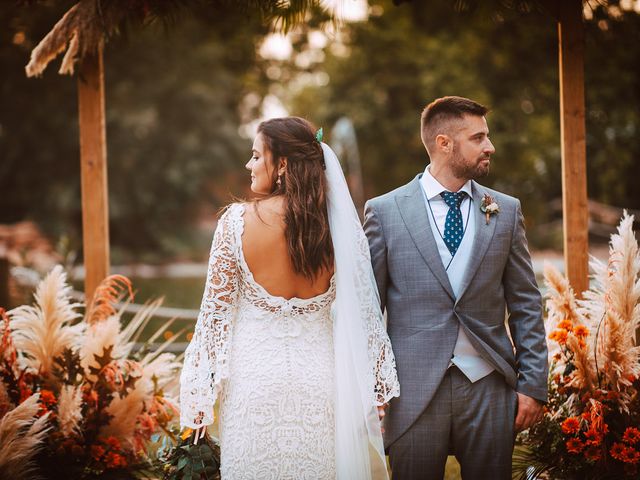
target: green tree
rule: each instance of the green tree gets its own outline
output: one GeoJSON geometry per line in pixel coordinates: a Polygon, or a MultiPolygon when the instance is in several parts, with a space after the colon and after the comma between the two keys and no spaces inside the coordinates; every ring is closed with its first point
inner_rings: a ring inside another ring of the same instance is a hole
{"type": "Polygon", "coordinates": [[[589,196],[605,203],[628,208],[640,209],[640,191],[637,187],[640,176],[640,72],[640,15],[629,10],[612,17],[603,6],[594,11],[593,19],[586,24],[586,77],[588,186],[589,196]]]}
{"type": "Polygon", "coordinates": [[[0,222],[14,222],[27,218],[36,218],[44,223],[53,218],[62,223],[75,224],[79,194],[79,155],[75,82],[49,71],[39,80],[27,80],[24,70],[30,51],[47,32],[55,20],[65,10],[65,6],[33,8],[27,16],[25,10],[13,2],[3,2],[0,6],[0,89],[0,189],[2,196],[0,207],[0,222]]]}
{"type": "MultiPolygon", "coordinates": [[[[249,143],[237,134],[240,123],[238,108],[256,68],[255,45],[268,31],[261,18],[233,8],[221,12],[205,5],[183,14],[167,32],[159,22],[133,35],[112,38],[105,52],[105,83],[109,172],[111,241],[116,253],[125,251],[138,260],[144,252],[175,253],[188,238],[201,204],[210,204],[211,213],[226,201],[227,185],[244,165],[249,143]]],[[[80,190],[76,79],[59,76],[51,66],[40,79],[27,79],[24,70],[31,50],[73,2],[25,6],[0,5],[0,24],[8,26],[1,31],[0,63],[3,74],[0,81],[0,186],[4,195],[0,210],[0,222],[11,222],[31,218],[44,225],[53,236],[72,232],[79,246],[80,226],[80,190]]]]}
{"type": "Polygon", "coordinates": [[[107,93],[108,97],[107,124],[110,168],[111,227],[113,244],[125,246],[137,253],[149,248],[161,251],[174,250],[198,215],[202,204],[209,204],[211,212],[228,201],[228,188],[226,184],[244,167],[250,144],[237,133],[241,123],[238,106],[246,92],[245,81],[255,67],[255,44],[268,30],[244,15],[231,12],[221,17],[204,8],[198,15],[182,19],[167,36],[156,30],[146,30],[128,40],[120,39],[111,44],[106,56],[107,93]]]}
{"type": "MultiPolygon", "coordinates": [[[[492,172],[483,183],[522,198],[529,226],[543,225],[559,216],[549,202],[561,196],[561,183],[557,25],[551,16],[539,9],[498,9],[473,1],[475,7],[460,11],[453,8],[462,2],[413,2],[397,6],[388,1],[372,1],[371,16],[367,22],[345,25],[341,37],[349,53],[330,44],[324,50],[325,60],[308,66],[303,73],[323,71],[331,79],[327,86],[310,85],[288,98],[292,111],[329,126],[340,116],[347,115],[355,122],[370,196],[380,194],[406,182],[423,168],[428,159],[419,138],[419,116],[421,108],[432,99],[445,95],[461,95],[471,97],[492,107],[488,118],[492,139],[496,147],[492,172]]],[[[613,16],[617,9],[598,5],[586,23],[586,90],[589,194],[591,198],[637,209],[640,197],[633,185],[639,169],[638,104],[640,73],[636,67],[640,58],[640,14],[630,11],[613,16]]],[[[311,48],[304,37],[296,43],[299,53],[311,48]]]]}
{"type": "MultiPolygon", "coordinates": [[[[557,172],[553,164],[559,162],[559,143],[556,40],[554,23],[537,13],[496,18],[475,14],[459,14],[443,2],[416,2],[410,5],[393,6],[390,1],[375,2],[370,21],[347,26],[349,56],[336,55],[328,48],[326,61],[317,67],[325,70],[331,79],[328,88],[307,88],[293,100],[294,111],[309,111],[319,122],[330,124],[339,116],[348,115],[356,125],[370,195],[380,194],[406,182],[423,169],[428,159],[419,137],[419,118],[421,109],[431,100],[444,95],[463,95],[490,105],[489,125],[497,151],[492,172],[486,183],[522,197],[545,198],[558,183],[553,177],[557,172]]],[[[526,202],[531,210],[535,202],[526,202]]]]}

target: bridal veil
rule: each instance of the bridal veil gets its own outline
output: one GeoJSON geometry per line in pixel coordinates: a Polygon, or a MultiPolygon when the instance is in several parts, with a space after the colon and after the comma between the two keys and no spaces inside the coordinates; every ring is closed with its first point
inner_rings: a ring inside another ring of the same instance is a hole
{"type": "Polygon", "coordinates": [[[400,395],[394,358],[382,315],[376,283],[371,264],[368,244],[353,202],[340,164],[333,150],[322,142],[328,184],[327,207],[335,259],[336,297],[333,308],[336,391],[335,417],[336,421],[336,470],[338,480],[349,480],[388,479],[386,463],[377,406],[387,403],[391,398],[400,395]]]}

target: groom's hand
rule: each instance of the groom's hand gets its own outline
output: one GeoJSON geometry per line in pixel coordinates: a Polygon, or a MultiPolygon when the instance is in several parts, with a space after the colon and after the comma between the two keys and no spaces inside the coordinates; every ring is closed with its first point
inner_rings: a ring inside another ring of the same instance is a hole
{"type": "Polygon", "coordinates": [[[517,409],[517,413],[514,426],[515,431],[519,432],[527,429],[536,423],[542,418],[543,410],[543,404],[537,400],[524,394],[517,392],[518,402],[517,409]]]}

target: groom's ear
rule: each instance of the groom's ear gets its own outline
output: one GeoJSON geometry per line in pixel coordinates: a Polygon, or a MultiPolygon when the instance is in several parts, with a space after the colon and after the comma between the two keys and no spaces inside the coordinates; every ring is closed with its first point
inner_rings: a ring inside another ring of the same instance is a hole
{"type": "Polygon", "coordinates": [[[450,153],[453,144],[452,140],[448,135],[444,134],[438,134],[435,139],[435,143],[437,150],[447,154],[450,153]]]}
{"type": "Polygon", "coordinates": [[[278,164],[278,174],[284,174],[285,171],[286,173],[287,162],[287,158],[285,157],[280,157],[278,164]]]}

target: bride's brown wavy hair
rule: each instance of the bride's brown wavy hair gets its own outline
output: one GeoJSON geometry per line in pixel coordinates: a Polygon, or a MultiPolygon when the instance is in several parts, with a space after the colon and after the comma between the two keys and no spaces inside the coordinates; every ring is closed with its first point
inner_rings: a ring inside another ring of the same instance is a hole
{"type": "Polygon", "coordinates": [[[329,225],[326,201],[327,185],[322,147],[315,137],[315,128],[309,121],[298,117],[273,118],[259,124],[258,130],[271,154],[273,163],[272,188],[271,196],[283,195],[285,199],[285,236],[288,246],[288,252],[295,272],[311,280],[323,271],[333,269],[333,248],[329,225]],[[287,160],[285,172],[278,185],[278,163],[283,156],[287,160]]]}

